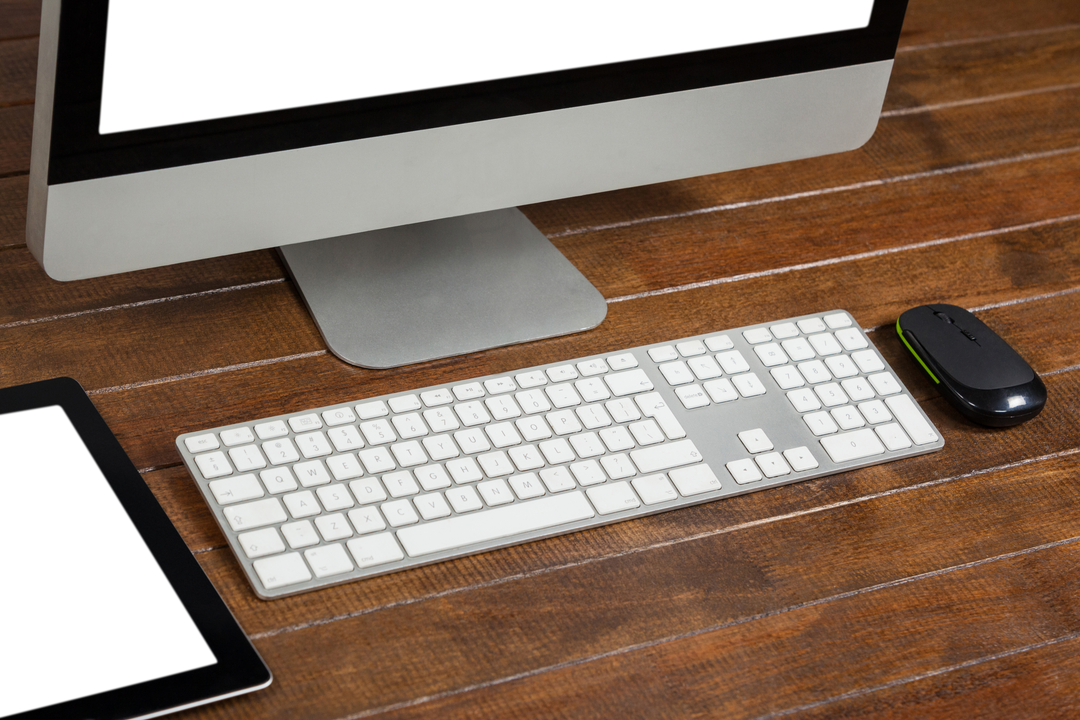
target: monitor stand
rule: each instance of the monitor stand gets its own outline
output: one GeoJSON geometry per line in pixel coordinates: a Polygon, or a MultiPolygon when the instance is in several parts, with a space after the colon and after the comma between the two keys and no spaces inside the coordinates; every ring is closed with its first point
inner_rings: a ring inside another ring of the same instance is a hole
{"type": "Polygon", "coordinates": [[[284,246],[278,249],[331,352],[347,363],[369,368],[389,368],[587,330],[600,324],[607,312],[606,300],[519,210],[512,208],[284,246]]]}

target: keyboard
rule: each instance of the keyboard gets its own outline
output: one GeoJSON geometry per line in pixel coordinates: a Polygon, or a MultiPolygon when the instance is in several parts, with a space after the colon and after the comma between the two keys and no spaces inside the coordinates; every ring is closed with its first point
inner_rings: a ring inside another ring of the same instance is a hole
{"type": "Polygon", "coordinates": [[[181,435],[176,446],[257,595],[271,599],[889,461],[939,450],[944,440],[850,314],[836,311],[718,332],[385,396],[368,398],[181,435]]]}

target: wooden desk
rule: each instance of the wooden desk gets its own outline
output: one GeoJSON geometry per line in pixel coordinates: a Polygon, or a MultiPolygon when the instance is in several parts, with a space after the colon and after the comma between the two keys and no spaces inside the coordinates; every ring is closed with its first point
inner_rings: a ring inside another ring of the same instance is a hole
{"type": "Polygon", "coordinates": [[[600,329],[574,336],[391,371],[349,368],[329,355],[274,255],[268,251],[65,285],[48,280],[24,248],[24,231],[38,12],[31,0],[3,0],[0,33],[0,383],[7,385],[67,374],[83,383],[277,677],[268,690],[192,712],[190,718],[563,717],[1080,717],[1080,251],[1080,4],[1073,0],[913,0],[880,127],[864,149],[842,155],[529,207],[525,211],[610,299],[610,315],[600,329]],[[871,334],[947,438],[943,452],[273,602],[256,600],[176,455],[172,441],[179,432],[836,307],[848,309],[871,334]],[[971,308],[1017,347],[1044,377],[1051,399],[1040,418],[1010,430],[986,430],[961,421],[906,358],[891,328],[900,311],[932,300],[971,308]]]}

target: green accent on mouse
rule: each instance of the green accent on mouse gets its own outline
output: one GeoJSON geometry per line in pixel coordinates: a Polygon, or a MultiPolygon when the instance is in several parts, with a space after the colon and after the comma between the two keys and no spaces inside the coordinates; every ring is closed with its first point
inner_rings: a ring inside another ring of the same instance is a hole
{"type": "Polygon", "coordinates": [[[898,319],[896,323],[896,329],[899,336],[903,343],[936,384],[941,383],[938,379],[908,342],[903,333],[898,319]]]}

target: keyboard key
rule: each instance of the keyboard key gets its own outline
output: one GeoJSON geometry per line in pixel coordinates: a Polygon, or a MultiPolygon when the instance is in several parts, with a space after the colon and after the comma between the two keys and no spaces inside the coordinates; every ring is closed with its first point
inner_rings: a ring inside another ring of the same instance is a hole
{"type": "Polygon", "coordinates": [[[533,472],[514,476],[509,479],[509,483],[519,499],[524,500],[539,497],[545,495],[545,490],[538,476],[533,472]]]}
{"type": "Polygon", "coordinates": [[[320,539],[311,522],[306,520],[303,520],[281,526],[281,531],[289,545],[290,548],[297,549],[319,544],[320,539]]]}
{"type": "Polygon", "coordinates": [[[861,403],[857,408],[870,424],[876,424],[886,422],[893,419],[891,413],[881,401],[875,400],[869,402],[861,403]]]}
{"type": "Polygon", "coordinates": [[[224,505],[263,497],[265,493],[258,480],[251,473],[230,478],[216,480],[209,483],[210,488],[219,504],[224,505]]]}
{"type": "MultiPolygon", "coordinates": [[[[463,486],[465,487],[455,488],[447,492],[447,497],[455,512],[460,513],[464,513],[479,510],[483,505],[479,496],[474,486],[463,486]]],[[[391,517],[391,525],[394,521],[391,517]]]]}
{"type": "Polygon", "coordinates": [[[323,420],[326,425],[332,427],[357,422],[357,418],[352,408],[344,407],[326,411],[321,414],[323,420]]]}
{"type": "Polygon", "coordinates": [[[741,485],[759,481],[763,479],[759,469],[752,459],[745,459],[728,462],[725,466],[734,480],[741,485]]]}
{"type": "Polygon", "coordinates": [[[204,478],[211,479],[226,476],[232,474],[233,470],[223,452],[214,452],[195,456],[195,462],[204,478]]]}
{"type": "Polygon", "coordinates": [[[795,324],[790,322],[788,322],[772,326],[771,331],[774,337],[779,340],[791,338],[798,336],[799,331],[795,324]]]}
{"type": "Polygon", "coordinates": [[[539,475],[549,493],[558,493],[574,489],[576,486],[574,479],[564,465],[563,467],[546,468],[540,471],[539,475]]]}
{"type": "Polygon", "coordinates": [[[603,374],[609,371],[608,364],[602,359],[596,358],[591,360],[579,362],[576,367],[579,373],[584,377],[591,377],[597,375],[603,374]]]}
{"type": "Polygon", "coordinates": [[[404,556],[390,532],[366,537],[349,540],[346,545],[357,566],[362,568],[374,566],[402,560],[404,556]]]}
{"type": "Polygon", "coordinates": [[[748,452],[752,454],[765,452],[773,449],[773,444],[764,431],[760,428],[738,432],[738,438],[748,452]]]}
{"type": "Polygon", "coordinates": [[[239,472],[244,472],[252,470],[265,468],[267,465],[266,460],[255,445],[249,445],[229,449],[228,453],[234,465],[239,472]]]}
{"type": "Polygon", "coordinates": [[[331,445],[324,434],[320,431],[316,431],[296,436],[295,440],[298,448],[305,458],[309,459],[329,455],[332,451],[331,445]]]}
{"type": "MultiPolygon", "coordinates": [[[[316,515],[322,511],[314,495],[311,491],[305,490],[284,496],[283,499],[285,504],[293,518],[299,519],[316,515]]],[[[285,520],[285,516],[273,522],[281,522],[285,520]]],[[[258,501],[261,502],[270,502],[268,501],[258,501]]],[[[275,498],[273,502],[277,502],[275,498]]]]}
{"type": "Polygon", "coordinates": [[[658,367],[669,384],[675,386],[693,382],[695,378],[685,362],[681,361],[676,361],[663,364],[658,367]]]}
{"type": "Polygon", "coordinates": [[[253,427],[260,440],[268,440],[288,435],[289,429],[284,421],[277,420],[257,424],[253,427]]]}
{"type": "Polygon", "coordinates": [[[823,319],[827,326],[831,329],[847,328],[853,324],[850,316],[845,313],[836,313],[834,314],[826,315],[823,319]]]}
{"type": "Polygon", "coordinates": [[[641,500],[647,505],[652,505],[672,500],[678,499],[678,494],[668,479],[662,473],[634,479],[631,483],[641,500]]]}
{"type": "Polygon", "coordinates": [[[705,343],[709,350],[713,352],[718,352],[734,348],[734,344],[728,335],[720,335],[711,337],[705,339],[705,343]]]}
{"type": "Polygon", "coordinates": [[[842,347],[836,339],[831,333],[826,332],[809,336],[808,340],[818,354],[822,356],[828,356],[837,354],[842,352],[842,347]]]}
{"type": "Polygon", "coordinates": [[[428,430],[418,413],[406,413],[408,414],[399,415],[392,418],[393,425],[399,437],[403,439],[410,439],[424,436],[428,434],[428,430]]]}
{"type": "Polygon", "coordinates": [[[666,436],[670,439],[680,439],[686,437],[686,433],[674,414],[660,393],[649,393],[635,398],[636,403],[640,409],[644,417],[655,419],[666,436]]]}
{"type": "Polygon", "coordinates": [[[451,486],[451,481],[443,466],[437,464],[433,464],[414,469],[415,476],[425,491],[429,492],[449,487],[451,486]]]}
{"type": "Polygon", "coordinates": [[[577,463],[570,465],[570,470],[577,482],[583,486],[589,486],[599,484],[604,482],[608,479],[595,459],[577,463]]]}
{"type": "Polygon", "coordinates": [[[545,374],[541,371],[531,371],[533,372],[522,373],[515,376],[518,386],[523,389],[538,387],[546,384],[547,380],[545,374]]]}
{"type": "Polygon", "coordinates": [[[553,384],[577,379],[579,376],[575,368],[571,365],[565,365],[557,367],[551,368],[547,370],[547,375],[553,384]]]}
{"type": "Polygon", "coordinates": [[[267,558],[262,558],[254,561],[253,566],[265,589],[270,590],[311,580],[312,576],[300,554],[295,552],[267,558]]]}
{"type": "Polygon", "coordinates": [[[402,499],[385,503],[380,508],[383,515],[390,526],[395,528],[414,524],[419,522],[419,518],[411,502],[407,499],[402,499]]]}
{"type": "Polygon", "coordinates": [[[456,398],[460,401],[465,401],[483,397],[484,393],[483,389],[479,383],[475,382],[457,386],[453,388],[453,392],[456,398]]]}
{"type": "Polygon", "coordinates": [[[630,458],[642,474],[653,473],[703,461],[702,457],[692,440],[683,440],[651,448],[635,450],[630,453],[630,458]]]}
{"type": "Polygon", "coordinates": [[[522,411],[515,402],[513,398],[509,396],[501,396],[486,399],[484,402],[493,419],[499,421],[519,417],[522,415],[522,411]]]}
{"type": "Polygon", "coordinates": [[[723,403],[735,400],[739,397],[734,387],[729,380],[724,378],[703,383],[704,388],[714,403],[723,403]]]}
{"type": "Polygon", "coordinates": [[[886,449],[872,429],[867,428],[843,434],[822,438],[820,442],[833,461],[837,463],[866,458],[884,453],[886,449]]]}
{"type": "Polygon", "coordinates": [[[829,413],[825,412],[816,412],[803,417],[806,424],[814,435],[819,436],[826,435],[837,432],[839,428],[829,413]]]}
{"type": "Polygon", "coordinates": [[[329,486],[324,486],[317,489],[316,493],[323,506],[327,511],[332,512],[349,508],[354,507],[355,503],[349,492],[343,484],[336,484],[329,486]]]}
{"type": "Polygon", "coordinates": [[[887,398],[885,402],[916,445],[922,445],[938,441],[939,437],[932,427],[921,414],[913,400],[907,395],[898,395],[887,398]]]}
{"type": "Polygon", "coordinates": [[[731,378],[731,382],[737,389],[742,397],[750,397],[764,395],[767,391],[765,385],[761,382],[756,373],[749,372],[741,375],[737,375],[731,378]]]}
{"type": "Polygon", "coordinates": [[[288,420],[290,426],[295,433],[299,433],[307,431],[319,429],[323,427],[322,421],[316,413],[310,413],[304,415],[293,417],[288,420]]]}
{"type": "Polygon", "coordinates": [[[443,517],[447,517],[451,515],[451,510],[442,493],[432,493],[417,497],[414,502],[421,516],[425,520],[431,520],[443,517]]]}
{"type": "Polygon", "coordinates": [[[346,452],[359,449],[364,447],[364,443],[356,427],[350,425],[330,429],[327,434],[337,452],[346,452]]]}
{"type": "Polygon", "coordinates": [[[484,386],[487,392],[492,395],[497,394],[515,391],[517,387],[514,382],[510,377],[502,377],[484,381],[484,386]]]}
{"type": "Polygon", "coordinates": [[[768,328],[755,328],[743,331],[743,337],[750,345],[756,345],[769,342],[774,339],[768,328]]]}
{"type": "Polygon", "coordinates": [[[709,466],[705,464],[701,464],[672,470],[667,474],[683,496],[691,496],[721,489],[721,483],[709,466]]]}
{"type": "Polygon", "coordinates": [[[359,504],[363,505],[386,500],[387,498],[386,492],[381,483],[377,478],[365,478],[367,479],[352,481],[349,485],[350,491],[357,500],[359,504]]]}
{"type": "Polygon", "coordinates": [[[416,557],[479,543],[485,543],[519,534],[544,529],[596,516],[593,509],[580,491],[574,491],[492,509],[484,513],[461,517],[454,517],[400,530],[397,536],[410,556],[416,557]]]}
{"type": "Polygon", "coordinates": [[[361,423],[359,427],[368,444],[373,445],[378,445],[390,443],[398,440],[397,436],[393,430],[390,422],[384,419],[361,423]]]}
{"type": "Polygon", "coordinates": [[[450,404],[454,401],[453,395],[448,389],[441,389],[423,392],[420,396],[421,400],[426,407],[432,408],[450,404]]]}
{"type": "Polygon", "coordinates": [[[766,478],[774,478],[789,474],[792,470],[784,460],[780,453],[774,452],[755,457],[756,463],[766,478]]]}
{"type": "Polygon", "coordinates": [[[799,364],[798,369],[808,383],[813,384],[827,382],[833,378],[823,363],[819,360],[812,360],[812,361],[799,364]]]}
{"type": "Polygon", "coordinates": [[[756,346],[754,349],[762,364],[768,367],[773,367],[787,363],[788,359],[786,355],[779,345],[775,343],[768,343],[770,344],[756,346]]]}
{"type": "Polygon", "coordinates": [[[320,460],[305,462],[294,465],[292,469],[300,483],[305,487],[312,487],[327,484],[331,482],[331,477],[320,460]]]}
{"type": "Polygon", "coordinates": [[[852,353],[851,357],[862,372],[868,374],[878,372],[884,370],[884,363],[873,349],[868,349],[852,353]]]}
{"type": "MultiPolygon", "coordinates": [[[[353,535],[352,529],[342,513],[337,513],[318,517],[313,521],[325,541],[334,541],[346,538],[353,535]]],[[[312,556],[306,553],[305,555],[310,561],[312,556]]],[[[349,570],[352,569],[350,564],[349,570]]]]}
{"type": "Polygon", "coordinates": [[[288,519],[280,501],[276,498],[268,498],[243,504],[230,506],[224,512],[224,516],[233,530],[237,532],[252,529],[282,522],[288,519]]]}
{"type": "Polygon", "coordinates": [[[879,395],[885,396],[900,393],[902,389],[895,377],[890,372],[883,372],[874,375],[870,375],[868,379],[879,395]]]}
{"type": "Polygon", "coordinates": [[[599,514],[604,515],[639,507],[642,504],[627,481],[622,481],[588,489],[586,493],[599,514]]]}
{"type": "Polygon", "coordinates": [[[421,409],[421,404],[420,399],[415,395],[409,395],[392,398],[387,401],[390,408],[394,413],[403,413],[421,409]]]}
{"type": "Polygon", "coordinates": [[[286,549],[281,537],[275,528],[263,528],[265,529],[240,534],[237,539],[239,544],[243,549],[247,557],[252,559],[282,552],[286,549]]]}
{"type": "Polygon", "coordinates": [[[204,452],[207,450],[215,450],[222,446],[217,440],[217,436],[213,433],[204,433],[201,435],[196,435],[192,437],[185,438],[184,443],[187,447],[189,452],[204,452]]]}
{"type": "Polygon", "coordinates": [[[638,367],[638,362],[635,356],[631,353],[625,353],[619,355],[608,357],[607,362],[612,371],[617,371],[634,368],[638,367]]]}
{"type": "Polygon", "coordinates": [[[285,492],[289,492],[297,489],[298,485],[289,467],[280,467],[261,471],[259,476],[270,494],[279,494],[285,492]]]}
{"type": "Polygon", "coordinates": [[[687,361],[687,364],[698,380],[706,380],[716,378],[721,376],[722,372],[718,364],[713,357],[709,356],[694,357],[687,361]]]}
{"type": "Polygon", "coordinates": [[[378,532],[385,530],[387,526],[378,508],[373,506],[349,511],[347,515],[357,534],[362,535],[378,532]]]}
{"type": "Polygon", "coordinates": [[[505,480],[500,478],[480,483],[475,487],[485,503],[489,506],[493,507],[510,503],[514,501],[513,495],[505,480]]]}
{"type": "Polygon", "coordinates": [[[819,467],[819,463],[808,448],[804,446],[783,451],[783,455],[794,471],[799,472],[814,469],[819,467]]]}
{"type": "Polygon", "coordinates": [[[660,363],[674,360],[678,358],[678,354],[674,347],[669,345],[661,347],[649,349],[648,354],[651,360],[655,363],[660,363]]]}
{"type": "Polygon", "coordinates": [[[284,465],[295,462],[300,461],[300,453],[296,451],[296,447],[291,439],[283,436],[281,439],[269,440],[262,444],[262,450],[270,460],[270,465],[284,465]]]}
{"type": "Polygon", "coordinates": [[[740,373],[749,370],[749,366],[743,355],[738,350],[731,350],[717,355],[716,358],[725,372],[730,375],[740,373]]]}
{"type": "Polygon", "coordinates": [[[870,345],[861,332],[853,327],[847,329],[839,330],[835,333],[836,337],[843,347],[849,352],[866,348],[870,345]]]}
{"type": "Polygon", "coordinates": [[[384,401],[374,401],[357,405],[355,409],[361,420],[368,420],[389,415],[389,409],[384,401]]]}
{"type": "Polygon", "coordinates": [[[810,318],[797,321],[798,326],[802,332],[808,335],[826,330],[826,325],[820,318],[810,318]]]}
{"type": "Polygon", "coordinates": [[[307,550],[304,554],[316,576],[320,578],[334,576],[352,571],[354,567],[342,545],[334,544],[307,550]]]}
{"type": "Polygon", "coordinates": [[[710,403],[707,395],[701,385],[695,384],[677,388],[676,393],[685,408],[691,409],[708,406],[710,403]]]}
{"type": "Polygon", "coordinates": [[[220,433],[221,440],[228,448],[247,443],[254,443],[255,437],[251,430],[245,426],[241,428],[234,428],[220,433]]]}
{"type": "Polygon", "coordinates": [[[903,430],[898,423],[888,423],[890,424],[877,426],[875,430],[887,449],[892,451],[904,449],[912,446],[911,440],[903,430]]]}
{"type": "Polygon", "coordinates": [[[792,362],[798,362],[810,359],[814,357],[815,353],[812,347],[806,339],[801,337],[791,339],[781,342],[782,347],[792,362]]]}
{"type": "Polygon", "coordinates": [[[615,397],[623,397],[642,392],[651,391],[654,387],[651,381],[642,369],[634,369],[604,376],[604,380],[615,397]]]}

